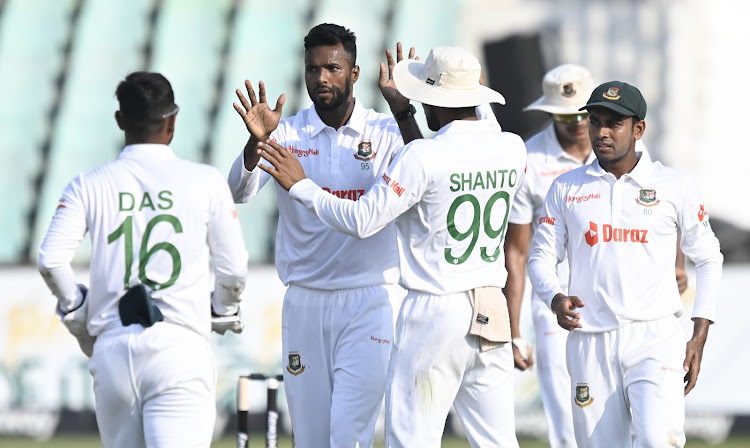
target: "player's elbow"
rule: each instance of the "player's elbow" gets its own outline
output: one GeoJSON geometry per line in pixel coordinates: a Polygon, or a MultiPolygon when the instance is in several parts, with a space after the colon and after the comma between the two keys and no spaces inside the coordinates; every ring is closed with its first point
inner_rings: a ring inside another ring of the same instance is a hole
{"type": "Polygon", "coordinates": [[[46,252],[40,250],[37,255],[37,266],[38,270],[42,276],[46,278],[51,276],[52,271],[56,265],[50,258],[46,252]]]}

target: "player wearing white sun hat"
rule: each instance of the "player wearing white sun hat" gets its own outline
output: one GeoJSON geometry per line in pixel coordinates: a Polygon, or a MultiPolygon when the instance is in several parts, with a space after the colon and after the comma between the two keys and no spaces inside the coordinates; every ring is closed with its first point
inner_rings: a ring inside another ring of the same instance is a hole
{"type": "Polygon", "coordinates": [[[441,47],[433,49],[425,61],[402,61],[394,70],[395,85],[406,98],[422,102],[429,127],[437,132],[432,139],[410,142],[385,171],[381,180],[357,201],[345,201],[326,193],[310,180],[293,154],[276,143],[261,146],[266,165],[261,165],[281,186],[331,228],[359,238],[369,237],[395,220],[400,259],[400,282],[408,291],[398,318],[386,393],[386,447],[439,447],[448,411],[454,405],[472,447],[517,447],[513,411],[513,368],[508,311],[501,289],[506,279],[502,244],[511,204],[524,175],[525,149],[519,136],[501,131],[487,120],[477,120],[475,106],[492,102],[505,103],[501,94],[479,84],[481,66],[476,58],[461,48],[441,47]]]}

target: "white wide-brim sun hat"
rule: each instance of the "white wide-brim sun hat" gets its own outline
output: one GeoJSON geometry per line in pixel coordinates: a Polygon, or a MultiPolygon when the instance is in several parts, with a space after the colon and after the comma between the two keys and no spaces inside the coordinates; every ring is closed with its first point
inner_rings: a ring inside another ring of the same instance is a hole
{"type": "Polygon", "coordinates": [[[480,84],[481,66],[478,60],[466,50],[456,47],[437,47],[432,49],[424,62],[411,59],[406,59],[397,63],[393,72],[393,77],[397,90],[403,95],[411,100],[434,106],[449,108],[470,107],[494,102],[505,105],[505,99],[501,94],[480,84]]]}
{"type": "Polygon", "coordinates": [[[552,114],[572,115],[580,113],[579,109],[586,104],[595,86],[592,75],[589,70],[581,66],[573,64],[563,64],[551,70],[545,74],[542,84],[543,96],[523,109],[524,111],[533,110],[540,110],[552,114]]]}

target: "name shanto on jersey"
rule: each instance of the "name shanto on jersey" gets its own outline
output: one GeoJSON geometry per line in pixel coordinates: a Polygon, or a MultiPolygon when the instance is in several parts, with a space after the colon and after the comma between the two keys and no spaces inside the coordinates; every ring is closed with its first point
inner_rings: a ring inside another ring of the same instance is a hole
{"type": "Polygon", "coordinates": [[[473,121],[455,121],[445,126],[430,140],[416,140],[403,149],[374,186],[356,202],[335,200],[309,179],[299,182],[290,189],[290,195],[315,211],[323,222],[339,231],[362,238],[375,234],[395,218],[400,258],[401,285],[408,289],[435,295],[452,294],[483,286],[504,286],[507,275],[504,265],[503,241],[507,228],[508,218],[516,191],[523,179],[526,153],[523,141],[517,135],[501,132],[485,120],[473,121]]]}

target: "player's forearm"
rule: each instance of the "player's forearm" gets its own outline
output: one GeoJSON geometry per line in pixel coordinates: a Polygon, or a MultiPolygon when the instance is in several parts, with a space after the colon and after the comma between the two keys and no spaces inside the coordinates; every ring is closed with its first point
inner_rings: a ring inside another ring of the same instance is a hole
{"type": "Polygon", "coordinates": [[[701,342],[703,345],[707,339],[707,336],[711,322],[707,319],[701,318],[693,318],[694,325],[693,330],[693,334],[690,340],[701,342]]]}
{"type": "Polygon", "coordinates": [[[291,197],[299,202],[316,215],[324,224],[332,229],[353,237],[363,239],[375,234],[388,224],[394,218],[387,211],[387,207],[378,204],[378,195],[374,195],[369,192],[355,201],[339,198],[324,191],[310,179],[304,179],[293,186],[289,191],[291,197]]]}
{"type": "Polygon", "coordinates": [[[230,188],[234,203],[245,203],[251,199],[257,194],[261,187],[261,169],[250,172],[246,169],[244,161],[245,150],[235,160],[230,170],[227,182],[230,188]]]}
{"type": "Polygon", "coordinates": [[[550,309],[552,300],[556,294],[561,293],[562,289],[559,284],[556,269],[557,262],[555,257],[546,256],[540,252],[532,251],[529,258],[528,269],[529,278],[535,292],[550,309]]]}
{"type": "Polygon", "coordinates": [[[402,136],[403,141],[405,145],[414,140],[423,138],[423,135],[414,116],[413,116],[397,121],[398,126],[402,136]]]}
{"type": "Polygon", "coordinates": [[[73,209],[76,208],[71,205],[71,209],[64,207],[57,210],[43,241],[39,248],[37,259],[38,270],[51,291],[58,301],[62,310],[67,311],[77,308],[81,302],[71,263],[76,250],[85,232],[85,224],[78,222],[77,214],[73,209]],[[69,235],[81,235],[73,238],[69,235]]]}
{"type": "Polygon", "coordinates": [[[704,260],[697,262],[695,266],[696,276],[696,291],[695,302],[692,315],[693,318],[704,318],[714,323],[715,319],[721,282],[723,257],[721,253],[717,251],[713,256],[704,260]]]}
{"type": "Polygon", "coordinates": [[[520,326],[520,312],[525,288],[526,264],[525,256],[517,253],[510,253],[506,258],[506,266],[508,273],[508,277],[503,292],[506,298],[510,317],[511,333],[512,337],[521,337],[520,326]]]}
{"type": "Polygon", "coordinates": [[[257,165],[260,159],[260,155],[257,151],[257,146],[260,140],[251,134],[245,146],[243,153],[243,159],[245,167],[248,171],[253,171],[257,165]]]}
{"type": "Polygon", "coordinates": [[[78,290],[70,263],[64,263],[54,262],[48,258],[44,252],[40,251],[38,258],[38,269],[48,287],[52,293],[57,299],[63,313],[76,308],[80,305],[78,290]]]}

